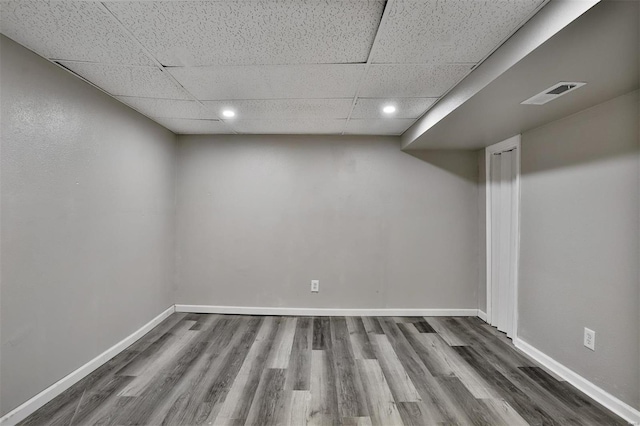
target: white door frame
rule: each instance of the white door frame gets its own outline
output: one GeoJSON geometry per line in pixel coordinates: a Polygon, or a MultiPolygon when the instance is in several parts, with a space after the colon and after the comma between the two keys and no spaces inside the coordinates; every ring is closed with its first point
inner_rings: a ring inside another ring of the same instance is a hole
{"type": "Polygon", "coordinates": [[[486,268],[487,302],[487,321],[490,325],[492,321],[492,237],[491,220],[492,214],[491,207],[492,185],[490,177],[491,166],[490,161],[491,157],[495,153],[507,151],[516,147],[516,168],[515,193],[516,202],[513,206],[513,217],[515,221],[516,234],[512,242],[515,255],[515,266],[513,312],[513,340],[517,339],[518,323],[518,292],[520,247],[520,170],[521,148],[521,135],[519,134],[508,139],[485,148],[485,179],[486,229],[486,268]]]}

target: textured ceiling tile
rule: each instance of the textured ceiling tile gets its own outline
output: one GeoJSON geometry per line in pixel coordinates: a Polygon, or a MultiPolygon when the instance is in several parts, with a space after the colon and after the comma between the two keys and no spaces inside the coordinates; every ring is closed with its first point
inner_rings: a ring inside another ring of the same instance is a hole
{"type": "Polygon", "coordinates": [[[344,127],[346,119],[307,119],[275,120],[246,120],[238,119],[236,120],[227,120],[226,123],[238,133],[255,134],[340,134],[344,127]]]}
{"type": "Polygon", "coordinates": [[[348,122],[345,130],[345,134],[380,135],[400,135],[416,121],[413,119],[395,119],[388,118],[384,119],[352,119],[348,122]]]}
{"type": "Polygon", "coordinates": [[[466,0],[396,0],[391,3],[388,15],[377,41],[372,63],[479,62],[524,22],[543,0],[494,0],[488,1],[466,0]]]}
{"type": "Polygon", "coordinates": [[[449,89],[470,72],[470,65],[458,64],[426,65],[412,64],[405,64],[401,65],[371,65],[365,77],[359,95],[363,97],[440,97],[449,89]]]}
{"type": "Polygon", "coordinates": [[[153,118],[156,122],[177,134],[233,134],[233,132],[224,122],[216,120],[197,120],[187,119],[165,118],[153,118]]]}
{"type": "Polygon", "coordinates": [[[191,99],[186,92],[181,88],[169,77],[165,75],[160,69],[152,67],[140,67],[97,64],[60,61],[61,64],[109,93],[113,95],[144,97],[151,97],[171,99],[191,99]]]}
{"type": "Polygon", "coordinates": [[[319,65],[245,66],[219,67],[180,67],[168,69],[186,89],[200,100],[296,98],[300,99],[323,98],[346,98],[354,96],[361,76],[365,69],[364,65],[343,64],[333,65],[319,65]]]}
{"type": "Polygon", "coordinates": [[[438,98],[358,98],[357,102],[352,113],[351,118],[414,118],[419,118],[438,98]],[[381,110],[387,105],[395,106],[396,110],[391,116],[386,114],[381,110]]]}
{"type": "Polygon", "coordinates": [[[190,119],[218,119],[218,117],[212,108],[201,105],[197,101],[192,101],[168,99],[163,99],[145,98],[122,96],[117,96],[116,98],[144,114],[151,117],[179,118],[190,119]]]}
{"type": "Polygon", "coordinates": [[[347,118],[351,108],[352,102],[351,98],[344,99],[288,99],[254,100],[212,101],[204,101],[203,103],[212,110],[217,112],[220,116],[223,110],[230,109],[236,112],[237,119],[268,119],[272,118],[279,119],[306,119],[321,118],[325,119],[340,118],[347,118]]]}
{"type": "Polygon", "coordinates": [[[345,63],[366,62],[383,12],[385,1],[295,0],[258,0],[254,1],[204,1],[174,2],[166,1],[144,2],[106,2],[107,6],[156,58],[165,66],[330,63],[345,63]]]}
{"type": "Polygon", "coordinates": [[[97,2],[53,1],[35,0],[37,1],[22,1],[0,2],[0,29],[2,33],[17,42],[51,59],[58,59],[136,65],[153,65],[153,63],[107,14],[97,2]]]}

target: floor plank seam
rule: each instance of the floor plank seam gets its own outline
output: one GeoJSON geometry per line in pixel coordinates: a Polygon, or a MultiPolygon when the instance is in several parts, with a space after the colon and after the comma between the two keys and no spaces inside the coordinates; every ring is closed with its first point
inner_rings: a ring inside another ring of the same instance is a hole
{"type": "Polygon", "coordinates": [[[151,330],[129,348],[22,421],[20,425],[89,424],[141,424],[199,425],[274,424],[291,426],[329,424],[385,426],[393,425],[481,424],[504,425],[549,424],[624,425],[625,421],[565,382],[557,379],[524,355],[484,323],[468,317],[291,317],[175,313],[151,330]]]}

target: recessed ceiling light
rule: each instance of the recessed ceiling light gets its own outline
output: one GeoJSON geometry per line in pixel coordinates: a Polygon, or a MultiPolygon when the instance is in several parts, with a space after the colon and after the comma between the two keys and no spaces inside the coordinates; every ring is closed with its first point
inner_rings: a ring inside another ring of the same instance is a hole
{"type": "Polygon", "coordinates": [[[222,112],[223,116],[227,118],[231,118],[235,116],[235,112],[232,110],[227,109],[222,112]]]}
{"type": "Polygon", "coordinates": [[[387,114],[391,114],[395,112],[396,111],[396,107],[392,105],[388,105],[383,108],[383,112],[387,114]]]}

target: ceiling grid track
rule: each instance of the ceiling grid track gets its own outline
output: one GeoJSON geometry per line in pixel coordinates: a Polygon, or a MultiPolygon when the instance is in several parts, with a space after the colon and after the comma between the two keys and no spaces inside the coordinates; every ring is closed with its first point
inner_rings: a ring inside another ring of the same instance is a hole
{"type": "MultiPolygon", "coordinates": [[[[86,83],[112,98],[114,97],[113,95],[94,83],[82,76],[61,64],[59,59],[55,59],[49,58],[44,54],[38,50],[32,47],[24,47],[27,49],[37,55],[43,58],[57,67],[61,69],[86,83]]],[[[153,120],[153,118],[149,117],[145,114],[139,111],[142,114],[153,120]]],[[[72,60],[67,62],[73,62],[72,60]]]]}
{"type": "MultiPolygon", "coordinates": [[[[98,2],[98,4],[101,9],[127,36],[131,40],[139,47],[142,51],[155,65],[163,74],[163,75],[167,77],[194,101],[204,108],[204,104],[181,84],[177,81],[173,75],[165,69],[165,68],[134,35],[109,9],[104,2],[98,2]]],[[[233,135],[238,133],[233,129],[216,113],[215,114],[218,121],[224,124],[224,126],[230,130],[233,135]]]]}
{"type": "Polygon", "coordinates": [[[549,0],[521,0],[504,3],[424,0],[379,0],[364,2],[282,0],[278,2],[194,1],[167,2],[154,0],[144,2],[99,0],[94,2],[67,0],[52,3],[33,0],[1,0],[6,12],[1,17],[2,33],[135,110],[179,134],[201,133],[220,134],[317,134],[406,135],[408,128],[415,132],[416,120],[423,120],[451,96],[451,88],[466,82],[470,73],[488,58],[549,0]],[[223,110],[237,113],[231,120],[223,110]],[[393,104],[394,112],[382,108],[393,104]]]}
{"type": "Polygon", "coordinates": [[[351,118],[354,109],[357,102],[362,85],[366,77],[371,64],[376,45],[387,18],[392,4],[396,0],[387,0],[382,16],[368,56],[363,73],[360,77],[355,93],[350,110],[344,125],[341,135],[344,135],[351,118]]]}
{"type": "Polygon", "coordinates": [[[525,24],[542,9],[545,5],[552,0],[543,0],[530,14],[517,25],[515,29],[508,34],[498,45],[476,63],[469,63],[471,66],[467,74],[466,74],[445,91],[442,95],[438,97],[436,101],[430,106],[416,119],[416,123],[421,119],[443,99],[456,87],[477,68],[491,56],[525,24]]]}

